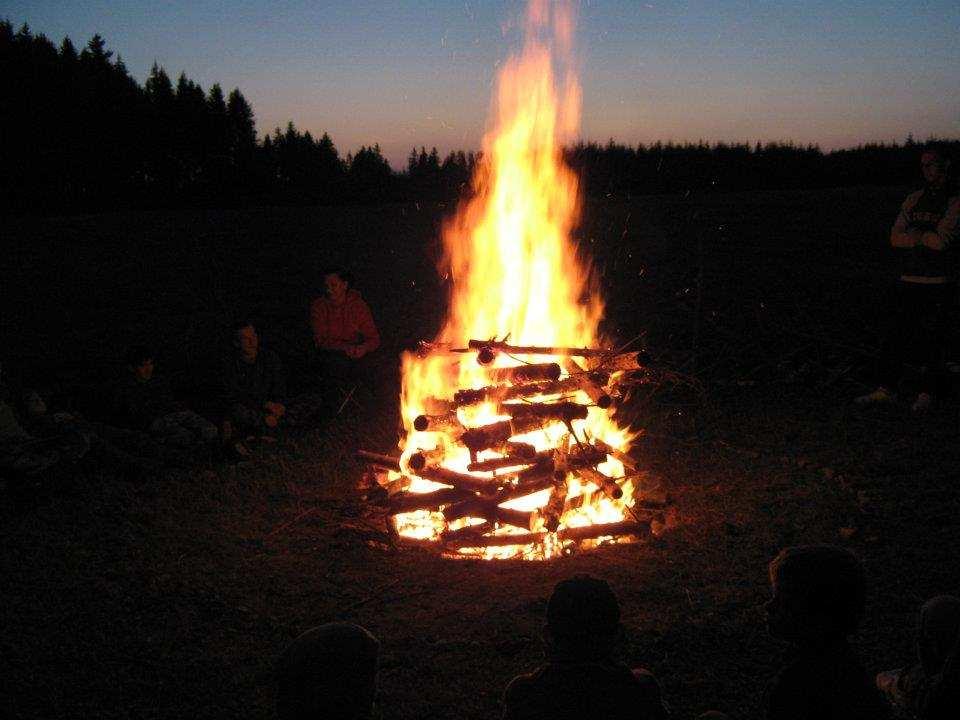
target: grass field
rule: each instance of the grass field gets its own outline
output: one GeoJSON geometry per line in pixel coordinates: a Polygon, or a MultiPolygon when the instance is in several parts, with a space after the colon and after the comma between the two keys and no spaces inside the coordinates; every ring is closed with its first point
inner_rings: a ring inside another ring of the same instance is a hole
{"type": "MultiPolygon", "coordinates": [[[[383,640],[379,701],[383,718],[497,718],[500,693],[511,677],[538,664],[546,600],[555,582],[577,571],[608,578],[621,600],[625,630],[621,657],[655,671],[678,718],[716,707],[743,719],[761,717],[763,691],[785,651],[767,636],[760,607],[768,595],[766,563],[785,544],[827,541],[848,545],[866,562],[870,604],[856,644],[871,671],[904,663],[912,651],[913,612],[931,594],[960,591],[958,491],[960,449],[956,400],[949,400],[920,420],[902,406],[864,413],[848,402],[866,387],[893,269],[883,244],[904,190],[869,189],[653,198],[588,203],[577,242],[594,258],[607,295],[607,333],[624,340],[641,334],[659,364],[683,376],[633,398],[623,416],[648,432],[637,442],[635,457],[667,478],[672,501],[670,529],[659,538],[542,563],[453,561],[379,545],[354,488],[362,468],[351,459],[356,446],[387,452],[396,444],[395,386],[315,431],[280,443],[240,465],[211,464],[137,485],[107,476],[77,478],[27,504],[0,510],[0,687],[5,717],[272,717],[272,665],[287,641],[314,624],[339,618],[363,624],[383,640]]],[[[146,339],[160,347],[160,367],[189,389],[189,368],[207,366],[225,342],[224,327],[237,316],[255,316],[266,340],[298,371],[308,357],[307,304],[320,285],[322,266],[340,261],[352,267],[385,335],[385,355],[432,335],[441,318],[444,288],[435,271],[440,226],[449,206],[399,206],[162,212],[8,221],[1,277],[0,358],[6,370],[35,381],[57,376],[66,396],[88,397],[116,371],[125,344],[146,339]]]]}

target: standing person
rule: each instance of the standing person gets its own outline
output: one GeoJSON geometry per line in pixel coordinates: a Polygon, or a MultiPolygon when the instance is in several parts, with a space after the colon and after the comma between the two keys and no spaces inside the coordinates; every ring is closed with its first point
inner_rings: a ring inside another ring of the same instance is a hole
{"type": "Polygon", "coordinates": [[[504,694],[504,720],[582,720],[589,718],[644,720],[660,720],[668,717],[657,680],[648,670],[632,669],[614,659],[614,648],[621,631],[619,602],[606,581],[587,575],[576,575],[557,584],[548,603],[546,627],[543,634],[548,656],[546,663],[532,673],[517,676],[509,684],[504,694]]]}
{"type": "Polygon", "coordinates": [[[226,407],[223,435],[228,440],[234,427],[251,434],[258,434],[268,428],[273,429],[279,425],[286,414],[287,409],[285,404],[286,386],[283,368],[279,357],[269,349],[261,348],[259,335],[252,321],[245,320],[236,324],[233,329],[233,351],[224,361],[221,377],[223,399],[226,407]]]}
{"type": "Polygon", "coordinates": [[[351,288],[352,278],[343,268],[331,268],[324,273],[325,295],[314,299],[310,307],[310,320],[315,344],[321,356],[325,374],[331,379],[343,381],[353,380],[357,374],[359,361],[380,346],[380,337],[369,307],[357,289],[351,288]]]}
{"type": "Polygon", "coordinates": [[[957,235],[960,222],[960,197],[948,181],[951,163],[944,150],[932,145],[921,153],[921,167],[925,187],[906,197],[890,234],[890,244],[900,258],[901,270],[897,291],[897,310],[882,348],[879,384],[875,390],[855,400],[862,405],[895,401],[905,362],[914,362],[924,366],[918,394],[911,407],[914,412],[924,412],[930,407],[938,391],[943,389],[945,374],[944,358],[951,311],[955,302],[957,285],[956,260],[952,245],[957,235]]]}
{"type": "Polygon", "coordinates": [[[793,644],[794,652],[790,662],[779,672],[767,693],[767,720],[883,720],[889,717],[889,709],[850,646],[847,638],[857,630],[864,609],[866,590],[862,563],[845,548],[827,545],[785,547],[769,564],[769,575],[773,596],[765,607],[770,635],[793,644]]]}

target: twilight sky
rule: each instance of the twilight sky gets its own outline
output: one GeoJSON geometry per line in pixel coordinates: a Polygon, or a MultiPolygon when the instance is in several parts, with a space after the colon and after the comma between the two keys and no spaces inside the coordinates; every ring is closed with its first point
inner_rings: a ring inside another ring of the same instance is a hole
{"type": "MultiPolygon", "coordinates": [[[[695,0],[579,0],[577,47],[583,95],[582,138],[604,142],[611,137],[628,144],[659,140],[758,141],[789,139],[830,149],[875,140],[903,140],[907,135],[960,137],[960,3],[955,0],[695,0]]],[[[238,86],[254,107],[259,134],[290,121],[316,135],[328,131],[342,154],[377,141],[395,169],[403,168],[411,146],[435,146],[441,151],[479,148],[496,65],[520,44],[517,26],[524,4],[518,0],[417,0],[328,2],[319,0],[118,0],[56,1],[0,0],[0,16],[59,42],[67,34],[79,48],[98,31],[141,83],[155,60],[175,79],[182,69],[205,88],[218,81],[226,91],[238,86]]]]}

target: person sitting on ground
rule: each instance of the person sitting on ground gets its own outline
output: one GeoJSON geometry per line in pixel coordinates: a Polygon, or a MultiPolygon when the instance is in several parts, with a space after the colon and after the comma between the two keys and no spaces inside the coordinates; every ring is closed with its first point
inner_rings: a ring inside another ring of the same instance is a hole
{"type": "Polygon", "coordinates": [[[117,387],[114,399],[114,409],[117,420],[125,427],[147,432],[159,442],[185,448],[201,444],[210,444],[218,439],[218,431],[214,424],[173,399],[169,384],[164,378],[155,375],[154,354],[144,346],[138,345],[130,348],[125,355],[126,373],[117,387]]]}
{"type": "Polygon", "coordinates": [[[280,720],[358,720],[370,718],[373,714],[378,667],[379,641],[363,627],[347,623],[328,623],[308,630],[295,639],[284,651],[277,665],[277,713],[280,720]]]}
{"type": "Polygon", "coordinates": [[[235,428],[245,433],[256,435],[279,426],[287,411],[285,403],[286,389],[283,368],[279,357],[269,349],[260,347],[260,338],[252,321],[245,320],[236,324],[233,329],[233,342],[234,350],[225,360],[221,375],[223,398],[225,405],[224,438],[228,437],[235,428]]]}
{"type": "Polygon", "coordinates": [[[380,346],[380,336],[369,308],[359,292],[351,287],[352,282],[351,275],[341,268],[331,268],[324,273],[325,296],[314,299],[310,307],[310,319],[315,345],[320,354],[326,376],[339,380],[351,379],[357,370],[356,363],[380,346]]]}
{"type": "Polygon", "coordinates": [[[515,677],[506,688],[503,700],[505,720],[549,719],[554,720],[594,718],[644,720],[650,718],[664,718],[668,715],[661,698],[660,688],[654,676],[646,670],[630,668],[614,659],[614,649],[621,632],[619,603],[607,582],[588,575],[576,575],[557,584],[548,603],[547,622],[543,635],[548,658],[546,663],[533,672],[515,677]]]}
{"type": "Polygon", "coordinates": [[[951,163],[946,151],[935,145],[923,149],[920,160],[925,187],[906,197],[890,234],[890,244],[901,259],[901,272],[897,289],[897,308],[882,347],[878,388],[856,399],[860,405],[893,402],[896,398],[905,362],[912,362],[923,367],[918,395],[912,406],[914,412],[923,412],[930,407],[936,394],[944,390],[946,374],[945,356],[951,313],[955,302],[957,286],[956,263],[952,246],[957,236],[960,223],[960,196],[948,180],[951,163]]]}
{"type": "Polygon", "coordinates": [[[39,479],[51,471],[72,467],[86,456],[90,448],[90,442],[82,434],[69,429],[46,437],[32,431],[28,417],[19,412],[15,396],[19,393],[22,397],[24,391],[19,383],[11,381],[3,372],[2,362],[0,364],[0,474],[20,479],[24,478],[39,479]]]}
{"type": "Polygon", "coordinates": [[[957,672],[957,655],[960,650],[960,598],[943,594],[924,603],[919,612],[916,645],[918,659],[912,666],[879,673],[876,678],[877,686],[893,705],[923,720],[946,720],[953,717],[960,706],[960,679],[957,672]]]}
{"type": "Polygon", "coordinates": [[[827,545],[794,546],[782,550],[768,566],[773,597],[765,606],[770,634],[794,645],[796,653],[791,662],[779,672],[768,691],[766,716],[771,720],[823,720],[829,718],[849,720],[880,720],[889,716],[889,710],[847,642],[849,636],[857,630],[865,605],[865,582],[863,568],[859,560],[846,549],[827,545]]]}
{"type": "Polygon", "coordinates": [[[78,413],[61,410],[50,411],[47,403],[39,391],[27,387],[22,394],[23,413],[28,430],[39,437],[52,440],[79,436],[91,451],[88,456],[99,465],[117,470],[127,477],[139,479],[162,470],[161,452],[158,446],[140,433],[88,420],[78,413]]]}
{"type": "Polygon", "coordinates": [[[27,432],[21,423],[6,390],[0,391],[0,473],[18,477],[37,477],[66,458],[52,443],[45,443],[39,438],[27,432]]]}

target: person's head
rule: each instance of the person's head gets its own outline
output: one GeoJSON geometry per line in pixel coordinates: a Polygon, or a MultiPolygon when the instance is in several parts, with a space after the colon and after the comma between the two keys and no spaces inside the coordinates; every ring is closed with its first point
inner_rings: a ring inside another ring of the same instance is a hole
{"type": "Polygon", "coordinates": [[[332,267],[324,270],[324,285],[326,296],[335,304],[340,304],[344,301],[352,283],[352,279],[348,272],[339,267],[332,267]]]}
{"type": "Polygon", "coordinates": [[[33,389],[27,389],[23,391],[22,400],[24,409],[27,416],[34,419],[39,419],[46,415],[48,409],[45,401],[38,391],[33,389]]]}
{"type": "Polygon", "coordinates": [[[125,356],[125,363],[128,369],[139,382],[146,382],[150,380],[154,373],[154,354],[150,349],[142,345],[136,345],[129,348],[125,356]]]}
{"type": "Polygon", "coordinates": [[[918,655],[924,671],[929,675],[939,672],[960,638],[960,598],[948,595],[941,595],[933,598],[925,603],[920,610],[917,641],[918,655]]]}
{"type": "Polygon", "coordinates": [[[951,161],[946,151],[941,147],[937,145],[930,145],[925,148],[921,154],[920,160],[922,173],[925,181],[930,187],[941,187],[946,183],[951,166],[951,161]]]}
{"type": "Polygon", "coordinates": [[[584,574],[579,574],[560,582],[556,585],[548,603],[545,636],[549,649],[556,655],[581,659],[600,659],[609,656],[620,633],[620,608],[616,597],[606,581],[584,574]]]}
{"type": "Polygon", "coordinates": [[[378,666],[379,643],[375,637],[362,627],[347,623],[328,623],[308,630],[295,639],[281,655],[277,668],[278,693],[277,708],[280,720],[357,720],[370,717],[373,707],[378,666]]]}
{"type": "Polygon", "coordinates": [[[234,340],[234,344],[238,349],[242,358],[246,361],[251,363],[255,361],[257,357],[259,348],[259,337],[256,328],[252,322],[248,320],[244,320],[235,324],[233,330],[234,340]]]}
{"type": "Polygon", "coordinates": [[[770,633],[775,637],[800,644],[812,644],[843,639],[857,629],[865,604],[865,580],[862,564],[853,554],[844,548],[828,545],[785,547],[769,564],[769,575],[773,596],[765,606],[770,633]]]}

